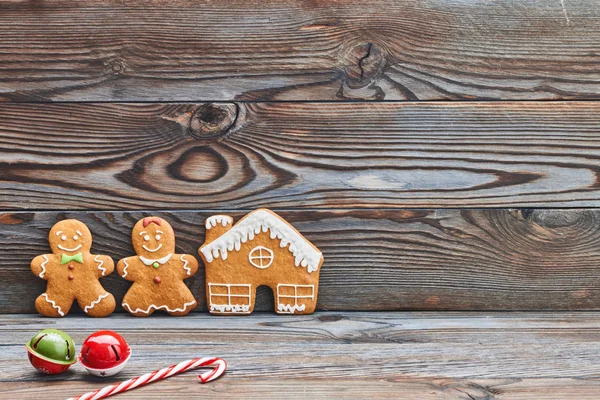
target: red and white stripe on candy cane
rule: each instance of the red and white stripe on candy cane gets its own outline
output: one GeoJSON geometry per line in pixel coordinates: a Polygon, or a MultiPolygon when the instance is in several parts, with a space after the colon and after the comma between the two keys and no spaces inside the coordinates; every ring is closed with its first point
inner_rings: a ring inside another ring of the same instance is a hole
{"type": "Polygon", "coordinates": [[[225,371],[227,367],[226,361],[219,358],[212,358],[206,357],[204,358],[197,358],[190,360],[156,371],[119,383],[109,385],[95,391],[87,393],[83,395],[68,399],[69,400],[96,400],[101,399],[145,385],[186,371],[203,367],[213,367],[210,371],[198,375],[199,383],[207,383],[220,377],[225,371]]]}

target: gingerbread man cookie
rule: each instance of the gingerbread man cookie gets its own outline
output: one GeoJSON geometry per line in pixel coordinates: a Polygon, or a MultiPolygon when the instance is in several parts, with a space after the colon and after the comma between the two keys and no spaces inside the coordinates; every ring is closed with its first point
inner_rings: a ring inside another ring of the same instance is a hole
{"type": "Polygon", "coordinates": [[[116,304],[114,297],[104,289],[98,279],[108,275],[114,271],[114,262],[108,255],[91,255],[92,236],[87,226],[78,220],[71,219],[61,221],[55,224],[49,232],[49,242],[52,253],[38,256],[31,261],[31,269],[34,274],[48,281],[46,292],[37,298],[35,304],[37,310],[40,314],[51,317],[61,317],[67,314],[75,299],[84,312],[93,317],[104,317],[109,315],[114,311],[116,304]]]}
{"type": "Polygon", "coordinates": [[[136,255],[122,259],[118,262],[117,271],[124,278],[134,282],[124,297],[122,305],[127,311],[137,316],[148,316],[156,310],[163,310],[172,315],[186,315],[196,306],[197,302],[183,280],[192,276],[198,271],[198,261],[190,254],[175,254],[175,239],[174,232],[170,224],[162,218],[154,217],[147,217],[137,222],[132,231],[132,242],[136,255]]]}

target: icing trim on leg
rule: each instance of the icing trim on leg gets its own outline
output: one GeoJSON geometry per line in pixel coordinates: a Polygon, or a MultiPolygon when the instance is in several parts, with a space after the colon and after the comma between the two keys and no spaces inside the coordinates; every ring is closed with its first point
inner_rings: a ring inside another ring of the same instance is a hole
{"type": "Polygon", "coordinates": [[[145,314],[149,313],[151,309],[157,310],[161,310],[162,309],[168,312],[181,312],[185,311],[188,306],[197,304],[196,303],[195,299],[194,301],[188,303],[184,303],[183,308],[169,309],[167,305],[157,306],[153,304],[151,305],[145,310],[138,308],[136,310],[132,310],[130,306],[126,303],[122,303],[122,306],[126,308],[130,313],[134,314],[140,312],[145,314]]]}
{"type": "Polygon", "coordinates": [[[104,298],[108,297],[109,293],[108,292],[104,294],[99,296],[98,299],[94,301],[89,305],[84,308],[84,312],[88,313],[88,309],[91,309],[96,305],[101,302],[104,298]]]}
{"type": "Polygon", "coordinates": [[[39,275],[40,278],[43,278],[45,273],[46,273],[46,266],[49,261],[46,255],[42,255],[44,262],[42,262],[40,266],[42,269],[42,270],[39,275]]]}
{"type": "Polygon", "coordinates": [[[102,267],[104,261],[97,259],[101,256],[100,255],[96,255],[96,256],[94,259],[94,261],[98,263],[97,267],[100,271],[101,269],[101,275],[105,277],[106,269],[102,267]]]}
{"type": "Polygon", "coordinates": [[[43,293],[42,296],[45,297],[46,301],[51,304],[53,308],[58,310],[58,313],[61,317],[65,315],[62,311],[60,306],[56,305],[56,304],[52,299],[51,301],[46,293],[43,293]]]}

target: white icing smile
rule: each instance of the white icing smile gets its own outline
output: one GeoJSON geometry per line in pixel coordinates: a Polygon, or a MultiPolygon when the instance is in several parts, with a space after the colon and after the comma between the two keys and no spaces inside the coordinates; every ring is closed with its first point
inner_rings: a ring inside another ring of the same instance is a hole
{"type": "Polygon", "coordinates": [[[64,251],[71,252],[79,250],[82,246],[81,244],[80,244],[74,248],[68,248],[63,246],[59,244],[58,247],[60,249],[64,251]]]}
{"type": "Polygon", "coordinates": [[[155,249],[151,249],[146,246],[147,245],[142,245],[143,248],[147,251],[152,253],[158,251],[161,247],[162,249],[162,244],[159,244],[155,249]]]}

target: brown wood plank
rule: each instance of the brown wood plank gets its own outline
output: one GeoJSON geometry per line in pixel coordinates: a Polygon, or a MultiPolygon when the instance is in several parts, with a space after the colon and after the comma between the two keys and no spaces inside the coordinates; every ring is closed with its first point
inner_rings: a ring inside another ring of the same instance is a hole
{"type": "Polygon", "coordinates": [[[299,317],[256,314],[248,318],[222,317],[195,314],[180,318],[165,317],[137,318],[128,315],[99,319],[72,317],[58,320],[22,315],[0,316],[0,345],[2,349],[0,368],[0,395],[4,398],[39,398],[42,392],[47,400],[81,394],[105,384],[125,379],[193,357],[211,355],[223,357],[229,364],[228,373],[218,381],[200,386],[192,372],[131,392],[122,398],[201,398],[207,396],[222,398],[384,398],[472,400],[598,398],[600,355],[600,317],[598,313],[330,313],[299,317]],[[73,336],[77,347],[93,331],[107,327],[107,323],[122,334],[133,348],[133,357],[120,376],[103,380],[91,379],[77,363],[66,375],[50,377],[40,375],[27,363],[23,344],[40,329],[50,327],[64,330],[73,336]]]}
{"type": "Polygon", "coordinates": [[[3,104],[0,109],[0,209],[223,209],[267,207],[293,209],[441,207],[568,207],[597,206],[600,195],[598,173],[600,166],[600,104],[595,102],[437,103],[390,103],[340,103],[161,104],[63,104],[59,105],[3,104]]]}
{"type": "Polygon", "coordinates": [[[114,0],[47,1],[39,2],[4,0],[0,7],[0,101],[206,101],[242,99],[259,100],[341,100],[536,99],[599,98],[598,64],[600,60],[600,10],[593,0],[575,0],[546,2],[506,0],[473,3],[443,0],[415,1],[371,1],[366,8],[363,1],[229,1],[139,0],[125,2],[114,0]]]}
{"type": "MultiPolygon", "coordinates": [[[[317,309],[322,310],[542,310],[600,310],[600,232],[598,225],[600,209],[551,210],[515,210],[501,209],[479,210],[439,210],[280,211],[281,215],[292,223],[323,251],[325,258],[322,268],[317,309]]],[[[48,251],[47,232],[56,221],[63,218],[78,218],[89,226],[94,236],[93,251],[97,254],[108,254],[116,260],[134,254],[130,242],[131,229],[136,221],[151,212],[16,212],[0,214],[0,313],[35,313],[34,300],[45,289],[45,281],[34,276],[29,269],[30,259],[48,251]]],[[[178,251],[193,254],[204,240],[204,219],[213,213],[206,211],[155,212],[171,222],[176,230],[178,251]]],[[[200,304],[196,311],[205,311],[204,271],[202,263],[198,274],[187,281],[200,304]]],[[[120,302],[130,283],[113,273],[101,282],[120,302]]],[[[259,291],[256,310],[273,312],[273,296],[267,289],[259,291]]],[[[245,213],[237,211],[231,214],[237,219],[245,213]]]]}

